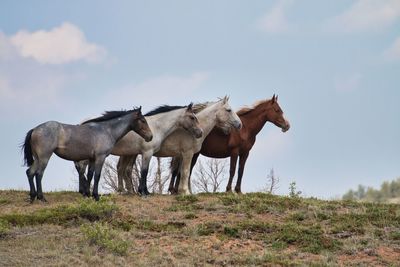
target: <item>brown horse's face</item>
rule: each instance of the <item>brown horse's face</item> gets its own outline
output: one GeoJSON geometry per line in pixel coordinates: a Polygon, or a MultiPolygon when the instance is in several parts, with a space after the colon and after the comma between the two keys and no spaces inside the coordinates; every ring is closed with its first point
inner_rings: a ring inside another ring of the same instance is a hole
{"type": "Polygon", "coordinates": [[[153,136],[153,135],[149,126],[145,118],[142,114],[141,112],[141,108],[135,113],[137,114],[134,113],[136,117],[134,120],[137,123],[134,123],[133,128],[132,130],[136,132],[138,134],[145,139],[146,142],[150,142],[152,140],[153,136]]]}
{"type": "Polygon", "coordinates": [[[191,133],[195,138],[201,138],[203,134],[203,131],[200,126],[199,122],[192,109],[192,104],[190,104],[186,110],[183,116],[179,122],[179,126],[191,133]]]}
{"type": "Polygon", "coordinates": [[[290,123],[289,122],[284,116],[284,114],[282,110],[277,101],[278,97],[274,95],[271,101],[267,102],[266,103],[270,104],[266,108],[266,113],[265,113],[268,118],[267,119],[273,123],[278,127],[282,129],[282,133],[288,131],[290,127],[290,123]]]}

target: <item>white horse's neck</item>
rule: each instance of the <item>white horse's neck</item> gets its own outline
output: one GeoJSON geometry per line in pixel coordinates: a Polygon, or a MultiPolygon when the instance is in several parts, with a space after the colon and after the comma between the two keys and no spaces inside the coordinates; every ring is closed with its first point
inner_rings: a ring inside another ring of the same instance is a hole
{"type": "Polygon", "coordinates": [[[198,141],[202,143],[203,141],[215,126],[216,126],[217,122],[217,117],[216,115],[219,108],[220,110],[222,103],[219,101],[212,104],[211,104],[204,109],[198,113],[196,115],[199,121],[200,126],[203,130],[203,134],[201,138],[197,139],[198,141]]]}
{"type": "Polygon", "coordinates": [[[153,133],[153,139],[158,140],[158,139],[162,141],[163,140],[174,131],[178,128],[179,124],[179,119],[184,115],[185,109],[185,108],[175,110],[171,111],[157,114],[152,116],[146,116],[146,119],[149,125],[149,126],[153,133]]]}

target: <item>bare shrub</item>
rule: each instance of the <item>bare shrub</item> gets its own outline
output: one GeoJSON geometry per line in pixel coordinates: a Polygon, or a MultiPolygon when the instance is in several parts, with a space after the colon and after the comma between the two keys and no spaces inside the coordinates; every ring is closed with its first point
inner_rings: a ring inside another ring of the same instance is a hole
{"type": "Polygon", "coordinates": [[[214,193],[219,191],[221,184],[226,178],[227,172],[227,168],[228,164],[226,159],[220,159],[208,158],[204,160],[199,159],[194,174],[194,179],[192,179],[195,192],[199,192],[214,193]]]}

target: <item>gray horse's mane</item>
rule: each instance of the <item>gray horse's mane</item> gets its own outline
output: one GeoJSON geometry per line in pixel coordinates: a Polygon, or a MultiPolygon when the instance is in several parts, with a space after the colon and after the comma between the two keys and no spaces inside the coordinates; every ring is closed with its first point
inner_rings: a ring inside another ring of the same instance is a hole
{"type": "Polygon", "coordinates": [[[92,119],[87,120],[81,123],[81,124],[85,124],[93,122],[101,122],[106,121],[120,117],[121,117],[130,113],[136,112],[140,110],[140,108],[135,108],[131,110],[112,111],[107,111],[102,114],[102,116],[92,119]]]}

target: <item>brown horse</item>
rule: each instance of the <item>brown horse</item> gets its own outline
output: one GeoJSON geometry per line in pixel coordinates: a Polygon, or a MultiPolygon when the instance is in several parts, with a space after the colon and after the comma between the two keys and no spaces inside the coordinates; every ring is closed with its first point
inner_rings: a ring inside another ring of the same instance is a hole
{"type": "MultiPolygon", "coordinates": [[[[262,129],[266,122],[270,121],[285,132],[290,129],[290,124],[285,118],[282,110],[277,102],[278,97],[274,95],[271,100],[263,100],[256,102],[251,108],[247,107],[240,109],[237,113],[241,120],[243,127],[239,130],[234,130],[229,134],[224,134],[223,131],[215,127],[206,138],[202,145],[201,151],[193,156],[191,166],[192,170],[198,158],[200,153],[205,156],[215,158],[225,158],[230,157],[230,175],[226,191],[230,193],[238,159],[239,157],[239,166],[238,177],[235,189],[236,193],[241,193],[241,183],[246,161],[251,150],[256,140],[256,136],[262,129]]],[[[173,159],[171,166],[172,175],[169,190],[174,195],[179,184],[179,177],[178,172],[180,163],[177,159],[173,159]],[[176,182],[174,177],[177,177],[176,182]]]]}

